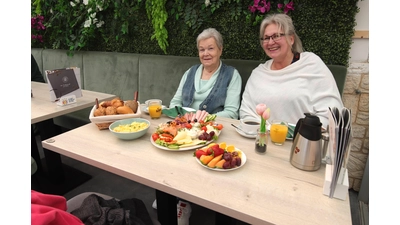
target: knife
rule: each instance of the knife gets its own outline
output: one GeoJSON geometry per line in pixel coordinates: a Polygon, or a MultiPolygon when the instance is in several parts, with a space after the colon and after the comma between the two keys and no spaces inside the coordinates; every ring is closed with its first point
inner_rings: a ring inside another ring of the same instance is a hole
{"type": "Polygon", "coordinates": [[[177,117],[178,115],[180,118],[181,114],[179,110],[178,107],[179,106],[175,106],[175,109],[177,113],[177,117]]]}

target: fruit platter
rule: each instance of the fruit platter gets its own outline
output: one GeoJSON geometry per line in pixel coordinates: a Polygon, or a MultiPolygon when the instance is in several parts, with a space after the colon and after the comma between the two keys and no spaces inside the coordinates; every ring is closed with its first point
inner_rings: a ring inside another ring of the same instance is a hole
{"type": "Polygon", "coordinates": [[[209,145],[196,150],[193,155],[198,163],[205,168],[217,171],[228,171],[235,170],[242,167],[246,163],[247,159],[245,154],[240,150],[236,148],[232,145],[228,145],[224,142],[220,143],[221,144],[213,143],[209,144],[209,145]]]}
{"type": "Polygon", "coordinates": [[[180,151],[193,150],[206,145],[218,139],[218,137],[223,129],[223,125],[215,123],[216,115],[214,114],[209,114],[200,120],[192,117],[189,120],[187,116],[183,115],[175,117],[174,119],[158,125],[155,130],[152,134],[150,139],[152,144],[158,148],[163,150],[174,151],[180,151]]]}

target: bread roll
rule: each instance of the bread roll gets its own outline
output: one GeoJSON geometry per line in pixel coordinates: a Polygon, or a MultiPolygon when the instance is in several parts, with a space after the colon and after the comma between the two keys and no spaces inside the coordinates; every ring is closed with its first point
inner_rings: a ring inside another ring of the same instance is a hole
{"type": "Polygon", "coordinates": [[[117,113],[120,114],[130,114],[134,113],[132,109],[130,107],[123,105],[125,106],[121,106],[117,108],[117,113]]]}
{"type": "Polygon", "coordinates": [[[102,116],[106,115],[106,108],[99,106],[101,107],[97,108],[94,112],[94,116],[96,117],[97,116],[102,116]]]}
{"type": "Polygon", "coordinates": [[[113,115],[117,114],[117,112],[116,108],[115,108],[112,106],[108,106],[106,109],[106,115],[113,115]]]}
{"type": "Polygon", "coordinates": [[[132,109],[133,113],[136,113],[138,106],[137,101],[136,104],[133,100],[129,100],[125,102],[125,106],[127,106],[132,109]]]}

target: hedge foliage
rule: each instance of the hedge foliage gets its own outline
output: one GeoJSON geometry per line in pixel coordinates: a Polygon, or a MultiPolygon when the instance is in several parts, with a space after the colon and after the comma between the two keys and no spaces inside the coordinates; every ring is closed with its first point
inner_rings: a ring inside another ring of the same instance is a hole
{"type": "MultiPolygon", "coordinates": [[[[75,48],[71,47],[71,42],[62,41],[82,34],[82,27],[76,26],[76,31],[71,22],[64,24],[69,33],[61,39],[64,28],[55,24],[67,21],[63,16],[71,17],[71,14],[51,11],[57,7],[63,11],[71,8],[69,1],[43,0],[32,0],[32,17],[39,14],[43,15],[47,27],[43,34],[44,42],[32,41],[31,48],[59,49],[74,50],[99,51],[168,55],[191,56],[198,56],[196,45],[196,37],[204,28],[215,27],[224,36],[224,49],[222,58],[233,59],[264,60],[268,59],[259,43],[259,23],[254,25],[245,19],[252,15],[247,7],[254,4],[254,0],[211,0],[211,5],[206,7],[203,0],[167,0],[164,6],[168,13],[168,17],[164,25],[168,33],[166,50],[161,49],[158,40],[152,37],[155,33],[152,20],[146,12],[146,5],[166,0],[126,1],[128,0],[103,0],[104,8],[102,12],[98,12],[105,24],[99,29],[92,29],[90,35],[80,43],[75,44],[75,48]],[[58,13],[58,20],[54,19],[54,13],[58,13]],[[51,17],[53,24],[48,23],[51,17]],[[37,6],[39,2],[40,8],[39,12],[37,6]],[[58,46],[54,44],[57,39],[58,46]]],[[[354,32],[356,13],[360,10],[357,6],[358,0],[294,0],[294,11],[290,12],[298,34],[302,40],[305,50],[313,52],[320,56],[326,64],[348,65],[350,49],[354,32]]],[[[275,5],[280,1],[271,1],[275,5]]],[[[100,0],[85,0],[90,2],[100,0]]],[[[76,0],[77,4],[83,0],[76,0]]]]}

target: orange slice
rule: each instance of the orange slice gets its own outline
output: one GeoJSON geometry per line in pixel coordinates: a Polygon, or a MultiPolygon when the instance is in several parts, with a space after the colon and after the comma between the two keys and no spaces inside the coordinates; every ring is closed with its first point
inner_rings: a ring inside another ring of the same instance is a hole
{"type": "Polygon", "coordinates": [[[227,151],[229,152],[233,152],[235,150],[235,146],[233,145],[228,145],[226,148],[227,151]]]}
{"type": "Polygon", "coordinates": [[[223,149],[225,149],[227,146],[225,142],[223,142],[219,144],[219,147],[223,149]]]}

